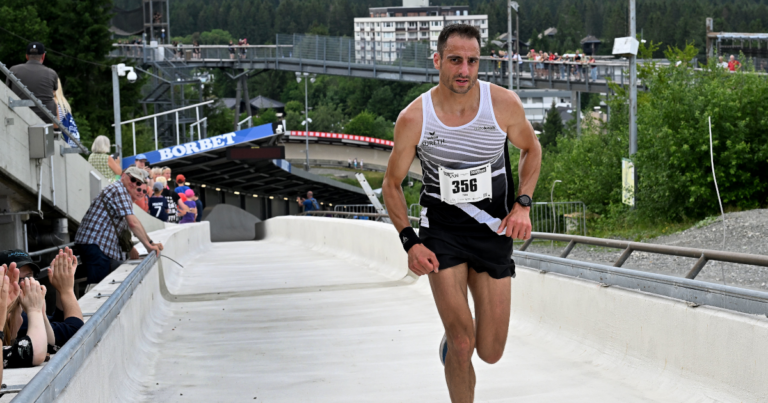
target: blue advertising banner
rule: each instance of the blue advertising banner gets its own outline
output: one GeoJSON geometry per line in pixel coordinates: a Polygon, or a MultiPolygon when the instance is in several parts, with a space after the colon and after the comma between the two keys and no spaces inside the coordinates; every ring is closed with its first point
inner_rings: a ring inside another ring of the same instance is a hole
{"type": "MultiPolygon", "coordinates": [[[[155,166],[164,162],[212,150],[233,146],[268,137],[274,134],[272,124],[263,125],[207,138],[162,149],[143,153],[149,161],[150,165],[155,166]]],[[[122,165],[124,169],[135,163],[135,156],[132,156],[123,158],[122,165]]]]}

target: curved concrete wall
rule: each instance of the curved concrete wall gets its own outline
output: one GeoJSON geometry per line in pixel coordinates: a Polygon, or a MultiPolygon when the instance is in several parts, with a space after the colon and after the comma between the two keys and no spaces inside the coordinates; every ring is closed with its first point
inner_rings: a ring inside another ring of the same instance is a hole
{"type": "MultiPolygon", "coordinates": [[[[567,362],[589,363],[588,367],[607,374],[619,384],[629,383],[662,401],[767,401],[768,394],[768,319],[703,306],[693,307],[683,302],[648,294],[519,267],[517,278],[512,281],[512,319],[509,342],[524,340],[546,346],[545,350],[567,362]]],[[[138,386],[153,378],[147,369],[159,347],[155,339],[170,307],[168,293],[183,290],[184,269],[163,258],[160,264],[168,287],[161,281],[158,267],[153,268],[61,396],[61,401],[142,401],[142,391],[138,386]]],[[[427,279],[414,277],[407,269],[407,255],[403,252],[393,226],[382,223],[314,217],[280,217],[265,221],[266,241],[291,244],[359,264],[361,269],[373,270],[392,280],[408,279],[402,285],[416,288],[414,292],[430,292],[427,279]]],[[[183,263],[210,247],[207,223],[165,229],[152,234],[153,239],[165,242],[165,254],[183,263]]]]}
{"type": "MultiPolygon", "coordinates": [[[[371,164],[386,167],[391,151],[379,150],[370,148],[353,146],[322,144],[314,143],[310,140],[309,145],[309,151],[310,159],[315,160],[331,160],[340,161],[342,166],[346,167],[348,159],[354,159],[363,160],[364,164],[371,164]]],[[[306,146],[302,143],[285,143],[286,160],[304,160],[306,157],[304,153],[306,146]]],[[[419,176],[423,175],[419,159],[415,158],[412,163],[409,171],[419,176]]]]}

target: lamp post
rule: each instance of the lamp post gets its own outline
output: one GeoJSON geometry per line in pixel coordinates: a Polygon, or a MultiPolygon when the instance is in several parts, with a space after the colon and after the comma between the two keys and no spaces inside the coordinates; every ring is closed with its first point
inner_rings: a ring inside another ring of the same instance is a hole
{"type": "Polygon", "coordinates": [[[296,72],[296,78],[298,83],[302,82],[302,78],[309,78],[309,80],[304,80],[305,84],[305,120],[301,123],[305,125],[305,139],[306,145],[305,154],[305,170],[309,173],[309,160],[308,137],[308,124],[312,121],[308,115],[308,85],[307,81],[315,82],[315,75],[311,75],[305,71],[304,73],[296,72]]]}
{"type": "MultiPolygon", "coordinates": [[[[517,16],[519,6],[516,1],[508,1],[508,31],[507,35],[508,59],[508,68],[509,72],[508,87],[510,90],[514,90],[513,79],[513,64],[516,68],[517,63],[513,63],[512,59],[513,52],[512,51],[512,10],[514,10],[517,16]]],[[[519,37],[515,39],[519,42],[519,37]]]]}
{"type": "Polygon", "coordinates": [[[136,82],[137,76],[133,69],[134,68],[121,63],[122,64],[112,65],[113,102],[114,112],[115,140],[116,151],[122,164],[122,146],[121,123],[120,105],[119,82],[119,76],[125,76],[130,83],[136,82]]]}

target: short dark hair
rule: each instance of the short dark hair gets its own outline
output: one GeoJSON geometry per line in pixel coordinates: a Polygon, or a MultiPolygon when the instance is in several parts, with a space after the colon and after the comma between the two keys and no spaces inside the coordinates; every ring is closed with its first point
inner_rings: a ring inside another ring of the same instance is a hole
{"type": "Polygon", "coordinates": [[[463,38],[468,39],[473,38],[477,40],[479,47],[482,47],[480,31],[474,26],[466,24],[451,24],[443,28],[438,38],[437,49],[440,56],[442,58],[447,41],[451,36],[457,35],[463,38]]]}

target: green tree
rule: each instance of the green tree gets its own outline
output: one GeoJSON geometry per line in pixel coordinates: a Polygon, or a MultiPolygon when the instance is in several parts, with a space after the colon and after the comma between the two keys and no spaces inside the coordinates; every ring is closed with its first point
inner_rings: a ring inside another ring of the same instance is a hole
{"type": "Polygon", "coordinates": [[[320,104],[311,111],[310,112],[310,117],[312,121],[310,124],[310,130],[314,131],[340,133],[344,122],[344,116],[341,110],[336,105],[330,104],[320,104]]]}
{"type": "Polygon", "coordinates": [[[383,136],[381,122],[376,122],[377,117],[373,114],[367,111],[363,111],[349,121],[344,128],[344,133],[372,137],[382,138],[383,136]]]}
{"type": "Polygon", "coordinates": [[[561,117],[553,100],[553,102],[550,108],[547,112],[545,121],[543,127],[543,132],[540,136],[540,142],[542,147],[545,148],[553,147],[557,146],[557,138],[562,135],[564,128],[561,117]]]}

